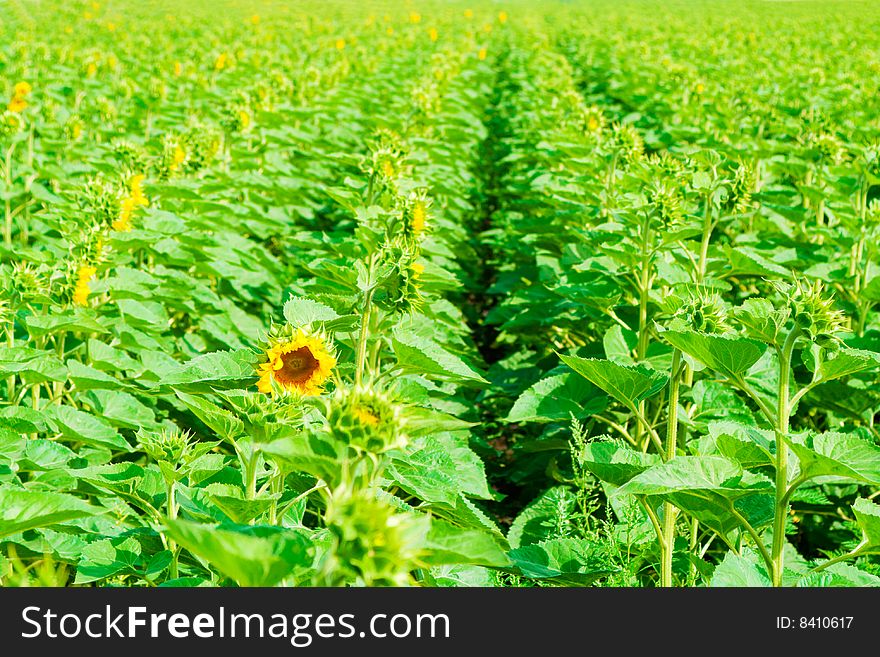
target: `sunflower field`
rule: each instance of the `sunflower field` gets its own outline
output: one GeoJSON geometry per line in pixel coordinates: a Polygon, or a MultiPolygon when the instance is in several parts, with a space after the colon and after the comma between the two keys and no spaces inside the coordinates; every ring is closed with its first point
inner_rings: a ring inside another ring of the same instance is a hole
{"type": "Polygon", "coordinates": [[[321,2],[114,0],[57,3],[5,0],[0,5],[0,578],[2,586],[612,586],[878,586],[880,580],[880,209],[880,11],[869,1],[582,0],[577,2],[321,2]]]}

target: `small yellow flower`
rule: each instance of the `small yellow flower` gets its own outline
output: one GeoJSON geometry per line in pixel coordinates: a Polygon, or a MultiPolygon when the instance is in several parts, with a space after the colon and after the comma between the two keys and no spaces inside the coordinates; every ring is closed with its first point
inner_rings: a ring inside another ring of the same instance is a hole
{"type": "Polygon", "coordinates": [[[336,40],[335,45],[336,49],[341,50],[345,48],[346,44],[345,39],[341,38],[340,38],[336,40]]]}
{"type": "Polygon", "coordinates": [[[106,26],[108,30],[108,31],[113,32],[116,30],[116,24],[112,22],[108,22],[106,26]]]}
{"type": "Polygon", "coordinates": [[[219,71],[224,69],[226,66],[228,57],[225,53],[221,53],[216,59],[214,65],[215,70],[219,71]]]}
{"type": "Polygon", "coordinates": [[[307,396],[319,395],[324,384],[329,378],[336,364],[336,359],[329,341],[321,335],[307,332],[298,328],[291,337],[276,343],[265,351],[266,361],[257,367],[259,378],[257,385],[259,392],[268,393],[273,392],[273,382],[279,385],[285,390],[307,396]]]}
{"type": "Polygon", "coordinates": [[[427,210],[424,201],[418,200],[414,205],[412,213],[412,229],[416,235],[425,229],[427,221],[427,210]]]}
{"type": "Polygon", "coordinates": [[[97,72],[97,66],[94,62],[90,62],[87,66],[87,77],[91,77],[90,78],[95,76],[97,72]]]}
{"type": "Polygon", "coordinates": [[[139,174],[132,177],[129,184],[130,196],[133,202],[137,206],[149,206],[149,201],[143,191],[142,185],[145,178],[144,174],[139,174]]]}
{"type": "Polygon", "coordinates": [[[429,37],[432,42],[436,42],[437,41],[439,36],[438,31],[436,28],[432,27],[433,28],[430,28],[428,33],[429,37]]]}
{"type": "Polygon", "coordinates": [[[393,178],[395,174],[394,166],[390,161],[386,160],[382,163],[383,170],[383,174],[388,178],[393,178]]]}
{"type": "Polygon", "coordinates": [[[503,24],[507,22],[508,18],[508,16],[507,12],[502,10],[498,14],[498,18],[499,22],[503,24]]]}
{"type": "Polygon", "coordinates": [[[121,232],[128,232],[132,230],[132,217],[135,207],[135,203],[133,199],[128,196],[121,201],[119,216],[113,221],[111,225],[114,230],[121,232]]]}
{"type": "Polygon", "coordinates": [[[386,34],[390,36],[394,34],[394,28],[389,26],[386,30],[386,34]]]}
{"type": "Polygon", "coordinates": [[[473,18],[474,14],[473,10],[469,8],[464,10],[464,17],[468,19],[469,19],[473,18]]]}
{"type": "Polygon", "coordinates": [[[251,16],[250,20],[251,24],[255,25],[259,24],[260,20],[260,16],[256,14],[255,14],[251,16]]]}
{"type": "Polygon", "coordinates": [[[411,12],[409,16],[409,19],[411,23],[419,23],[421,20],[421,16],[419,13],[415,12],[411,12]]]}
{"type": "Polygon", "coordinates": [[[479,50],[478,55],[479,60],[484,61],[487,57],[487,48],[484,47],[479,50]]]}
{"type": "Polygon", "coordinates": [[[175,77],[179,77],[182,73],[183,69],[181,62],[177,61],[174,64],[174,75],[175,77]]]}
{"type": "Polygon", "coordinates": [[[179,145],[177,145],[172,155],[172,160],[169,168],[173,171],[176,171],[180,165],[184,163],[187,157],[185,150],[179,145]]]}
{"type": "Polygon", "coordinates": [[[81,306],[88,306],[88,297],[91,291],[89,284],[94,278],[96,274],[96,267],[88,265],[84,265],[79,268],[73,296],[73,304],[81,306]]]}
{"type": "Polygon", "coordinates": [[[241,125],[242,129],[246,129],[250,125],[251,121],[250,115],[244,110],[239,110],[239,118],[241,125]]]}
{"type": "Polygon", "coordinates": [[[16,96],[12,98],[7,107],[8,111],[14,113],[19,113],[23,111],[28,105],[25,99],[16,96]]]}
{"type": "Polygon", "coordinates": [[[696,95],[697,94],[701,94],[704,92],[705,88],[703,84],[702,83],[698,83],[695,88],[696,95]]]}
{"type": "Polygon", "coordinates": [[[600,126],[598,119],[594,116],[590,116],[587,126],[590,131],[596,131],[600,126]]]}
{"type": "Polygon", "coordinates": [[[14,85],[14,89],[13,92],[15,97],[25,98],[27,96],[31,93],[32,89],[31,85],[25,81],[20,81],[14,85]]]}

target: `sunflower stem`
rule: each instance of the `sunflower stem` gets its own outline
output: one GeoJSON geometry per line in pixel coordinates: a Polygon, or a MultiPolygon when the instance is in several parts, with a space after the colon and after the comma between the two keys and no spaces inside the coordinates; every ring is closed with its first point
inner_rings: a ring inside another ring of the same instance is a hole
{"type": "Polygon", "coordinates": [[[370,259],[368,274],[368,283],[369,287],[365,293],[364,305],[361,316],[361,323],[356,354],[356,365],[355,380],[357,386],[361,385],[366,361],[367,343],[372,306],[372,301],[374,290],[375,260],[375,256],[370,259]]]}

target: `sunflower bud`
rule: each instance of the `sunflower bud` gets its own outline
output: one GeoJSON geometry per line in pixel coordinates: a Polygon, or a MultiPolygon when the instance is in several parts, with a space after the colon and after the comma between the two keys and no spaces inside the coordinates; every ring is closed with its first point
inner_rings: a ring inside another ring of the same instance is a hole
{"type": "Polygon", "coordinates": [[[640,160],[644,153],[644,143],[640,134],[635,128],[629,125],[621,124],[617,123],[612,126],[611,137],[611,146],[613,150],[617,152],[622,161],[627,162],[635,162],[640,160]]]}
{"type": "Polygon", "coordinates": [[[817,342],[821,339],[825,343],[835,339],[835,335],[846,327],[846,320],[843,312],[834,308],[833,296],[825,294],[824,286],[820,280],[810,284],[798,280],[793,288],[789,292],[789,303],[795,323],[806,337],[817,342]]]}
{"type": "Polygon", "coordinates": [[[151,458],[158,462],[164,462],[176,467],[183,463],[191,450],[191,435],[187,431],[163,429],[159,432],[149,432],[139,431],[137,435],[139,449],[144,452],[151,458]]]}
{"type": "Polygon", "coordinates": [[[385,247],[383,251],[383,263],[386,267],[387,274],[382,280],[373,299],[376,305],[389,312],[402,313],[410,312],[420,305],[422,301],[419,278],[424,268],[416,262],[419,255],[418,248],[399,240],[385,247]]]}
{"type": "Polygon", "coordinates": [[[325,516],[326,527],[333,539],[333,546],[323,570],[326,585],[342,585],[348,583],[361,583],[367,586],[405,586],[412,583],[411,570],[421,567],[420,556],[431,522],[427,516],[406,512],[399,512],[369,489],[352,491],[340,486],[332,494],[325,516]]]}
{"type": "Polygon", "coordinates": [[[349,445],[358,451],[379,454],[405,445],[407,439],[403,431],[405,422],[402,416],[401,407],[393,402],[389,396],[368,386],[357,386],[353,388],[338,389],[328,403],[327,418],[330,431],[337,440],[349,445]]]}
{"type": "Polygon", "coordinates": [[[728,311],[727,307],[722,299],[717,293],[698,288],[694,290],[688,290],[687,296],[681,301],[673,315],[674,320],[685,325],[686,327],[699,332],[720,334],[731,330],[728,311]]]}

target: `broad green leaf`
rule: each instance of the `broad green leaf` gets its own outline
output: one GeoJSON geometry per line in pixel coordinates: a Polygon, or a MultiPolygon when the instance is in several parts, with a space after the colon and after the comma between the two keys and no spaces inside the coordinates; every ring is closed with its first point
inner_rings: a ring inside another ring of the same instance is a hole
{"type": "Polygon", "coordinates": [[[510,562],[502,546],[494,535],[478,529],[457,527],[447,522],[434,518],[426,539],[424,560],[432,565],[461,563],[494,567],[508,567],[510,562]]]}
{"type": "Polygon", "coordinates": [[[310,540],[304,535],[294,531],[272,526],[226,525],[217,526],[207,525],[181,520],[168,522],[167,533],[176,542],[242,586],[273,586],[285,579],[296,581],[311,566],[313,549],[310,540]]]}
{"type": "Polygon", "coordinates": [[[99,540],[86,546],[78,563],[75,584],[86,584],[122,574],[134,574],[146,564],[142,552],[142,547],[139,541],[133,537],[99,540]]]}
{"type": "Polygon", "coordinates": [[[814,372],[814,382],[827,382],[856,373],[880,368],[880,354],[870,351],[848,348],[842,348],[829,354],[823,359],[819,358],[820,350],[815,346],[810,352],[803,351],[804,361],[808,368],[814,372]]]}
{"type": "Polygon", "coordinates": [[[31,529],[49,526],[96,514],[100,510],[79,499],[67,494],[19,489],[0,485],[0,539],[31,529]]]}
{"type": "Polygon", "coordinates": [[[626,366],[606,360],[584,358],[560,355],[560,359],[573,370],[629,408],[633,408],[641,401],[654,395],[666,386],[668,378],[663,374],[641,366],[626,366]]]}
{"type": "Polygon", "coordinates": [[[393,458],[388,468],[388,476],[403,489],[427,502],[436,502],[454,506],[460,494],[486,499],[491,498],[482,463],[475,453],[461,441],[447,437],[439,436],[426,438],[423,444],[416,446],[404,456],[393,458]]]}
{"type": "Polygon", "coordinates": [[[828,477],[838,480],[849,480],[876,485],[880,484],[880,448],[854,435],[834,432],[826,432],[816,435],[792,434],[787,440],[791,449],[798,456],[800,476],[805,478],[828,477]]]}
{"type": "Polygon", "coordinates": [[[49,381],[62,382],[67,379],[67,369],[59,358],[50,353],[36,349],[24,347],[0,347],[0,378],[15,374],[21,377],[26,383],[41,383],[49,381]]]}
{"type": "Polygon", "coordinates": [[[283,314],[286,320],[292,325],[296,327],[302,327],[310,325],[317,322],[327,322],[339,318],[339,315],[330,307],[307,298],[291,297],[284,305],[283,310],[283,314]]]}
{"type": "Polygon", "coordinates": [[[46,412],[47,418],[54,429],[69,439],[87,444],[108,447],[116,451],[130,452],[130,446],[108,422],[95,416],[66,405],[58,405],[49,407],[46,412]]]}
{"type": "Polygon", "coordinates": [[[244,423],[227,410],[216,405],[202,397],[182,392],[178,390],[175,394],[185,406],[220,437],[232,441],[244,433],[244,423]]]}
{"type": "Polygon", "coordinates": [[[581,465],[601,480],[619,486],[645,471],[654,465],[660,463],[660,456],[635,450],[623,442],[607,440],[598,440],[586,444],[577,457],[581,465]]]}
{"type": "Polygon", "coordinates": [[[479,373],[457,356],[451,353],[434,341],[404,329],[397,329],[392,337],[392,345],[400,366],[406,372],[438,376],[459,383],[488,383],[479,373]]]}
{"type": "Polygon", "coordinates": [[[124,387],[128,387],[126,384],[105,372],[84,364],[71,358],[67,363],[70,379],[78,390],[82,391],[103,389],[104,390],[117,390],[124,387]]]}
{"type": "Polygon", "coordinates": [[[586,585],[613,572],[599,546],[584,540],[571,538],[560,538],[546,541],[537,544],[525,546],[512,550],[509,555],[514,565],[525,577],[542,580],[549,579],[561,584],[580,586],[586,585]]]}
{"type": "Polygon", "coordinates": [[[855,501],[852,508],[858,524],[861,529],[868,548],[873,551],[880,549],[880,506],[864,498],[860,498],[855,501]]]}
{"type": "Polygon", "coordinates": [[[187,392],[209,391],[215,389],[245,388],[254,385],[257,379],[255,371],[256,355],[247,349],[227,352],[215,352],[203,355],[179,366],[177,370],[164,377],[161,383],[187,392]]]}
{"type": "Polygon", "coordinates": [[[673,504],[714,530],[726,541],[731,531],[742,525],[735,513],[741,514],[755,528],[769,524],[772,520],[774,504],[773,483],[768,479],[743,470],[739,464],[728,458],[717,456],[678,456],[667,462],[656,465],[633,478],[618,490],[616,494],[627,494],[650,497],[673,504]]]}
{"type": "Polygon", "coordinates": [[[752,550],[744,550],[741,556],[732,551],[727,553],[712,575],[710,587],[771,587],[771,580],[766,571],[766,566],[752,550]]]}
{"type": "Polygon", "coordinates": [[[77,311],[54,312],[38,315],[30,315],[24,319],[30,338],[37,338],[54,333],[61,332],[107,333],[107,329],[98,322],[96,318],[87,311],[77,311]]]}
{"type": "Polygon", "coordinates": [[[709,434],[700,439],[700,454],[709,454],[714,451],[721,455],[731,458],[747,468],[753,467],[770,466],[775,462],[775,434],[771,431],[730,421],[711,422],[708,427],[709,434]]]}
{"type": "Polygon", "coordinates": [[[679,331],[667,330],[662,333],[665,340],[674,347],[689,355],[710,368],[730,376],[736,376],[750,369],[761,357],[766,350],[766,344],[746,338],[701,333],[694,331],[679,331]]]}
{"type": "Polygon", "coordinates": [[[523,392],[515,402],[506,419],[509,422],[524,422],[533,421],[542,422],[565,421],[570,420],[572,416],[581,419],[602,411],[607,406],[607,398],[584,378],[573,373],[566,373],[542,379],[523,392]]]}

